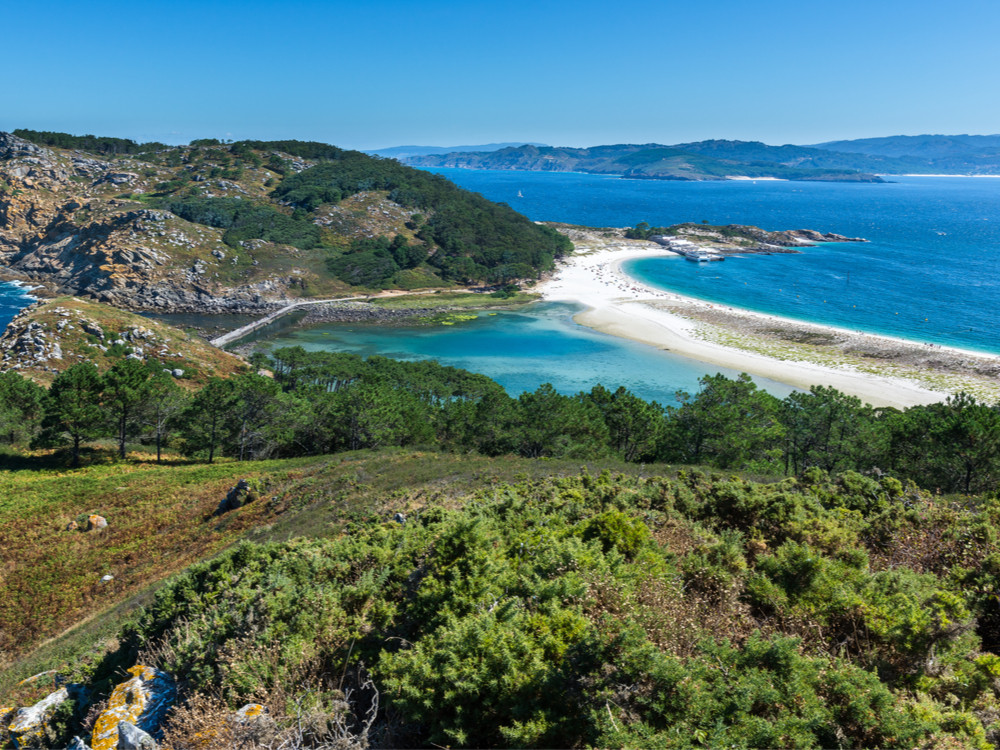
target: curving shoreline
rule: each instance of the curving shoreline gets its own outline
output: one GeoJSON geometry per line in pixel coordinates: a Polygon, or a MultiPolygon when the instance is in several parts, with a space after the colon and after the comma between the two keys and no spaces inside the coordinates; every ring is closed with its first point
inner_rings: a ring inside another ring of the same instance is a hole
{"type": "Polygon", "coordinates": [[[545,300],[578,302],[588,308],[574,318],[578,323],[612,335],[631,339],[705,363],[735,369],[805,389],[813,385],[828,385],[873,405],[901,408],[940,401],[962,389],[990,402],[1000,401],[1000,357],[949,347],[932,347],[898,338],[867,334],[735,308],[652,288],[625,274],[620,266],[625,260],[648,257],[665,257],[675,254],[656,244],[594,235],[576,239],[577,253],[564,260],[553,276],[538,287],[545,300]],[[824,338],[824,344],[802,343],[817,338],[824,338]]]}

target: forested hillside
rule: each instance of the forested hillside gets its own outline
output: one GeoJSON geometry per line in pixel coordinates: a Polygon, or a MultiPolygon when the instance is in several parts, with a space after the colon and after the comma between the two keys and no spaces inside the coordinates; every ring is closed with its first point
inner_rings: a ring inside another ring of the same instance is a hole
{"type": "Polygon", "coordinates": [[[652,144],[618,144],[584,148],[519,146],[484,152],[417,155],[406,157],[405,162],[415,165],[492,169],[559,171],[578,171],[656,179],[687,180],[714,180],[733,176],[803,180],[881,182],[875,175],[918,173],[997,174],[1000,170],[1000,149],[998,136],[901,136],[822,143],[812,146],[787,145],[774,146],[755,141],[711,140],[670,145],[652,144]]]}
{"type": "Polygon", "coordinates": [[[148,410],[158,407],[168,387],[172,408],[159,424],[158,438],[194,458],[211,461],[223,456],[244,460],[311,455],[369,448],[433,446],[445,450],[487,455],[592,459],[611,457],[631,462],[670,462],[795,476],[809,468],[896,475],[941,492],[979,493],[994,490],[1000,473],[1000,409],[962,393],[942,403],[905,409],[874,409],[858,399],[820,386],[779,399],[758,388],[749,377],[705,376],[698,394],[678,394],[675,406],[643,401],[623,388],[611,390],[601,385],[575,395],[560,394],[547,384],[513,397],[485,376],[431,362],[402,362],[386,358],[307,351],[296,347],[250,357],[259,372],[203,379],[201,389],[185,393],[163,375],[161,364],[123,357],[103,375],[90,362],[77,363],[55,376],[48,394],[13,371],[4,374],[0,391],[0,435],[19,445],[72,446],[76,463],[81,445],[96,439],[115,439],[122,457],[128,443],[151,438],[148,410]]]}

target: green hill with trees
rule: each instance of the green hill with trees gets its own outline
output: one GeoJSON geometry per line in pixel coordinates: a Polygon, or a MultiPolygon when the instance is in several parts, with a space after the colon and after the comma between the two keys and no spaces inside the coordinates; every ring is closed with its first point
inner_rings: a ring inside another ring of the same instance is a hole
{"type": "Polygon", "coordinates": [[[184,147],[118,139],[21,130],[16,135],[0,134],[0,244],[8,274],[43,283],[53,291],[85,294],[126,309],[199,312],[235,312],[266,309],[290,298],[343,295],[385,288],[408,289],[481,285],[502,287],[537,278],[573,247],[566,238],[502,205],[460,188],[441,177],[385,159],[316,142],[196,140],[184,147]]]}
{"type": "Polygon", "coordinates": [[[712,180],[734,176],[799,180],[881,182],[877,175],[942,173],[957,174],[997,174],[1000,170],[1000,136],[938,136],[924,135],[836,141],[809,146],[791,145],[772,146],[761,142],[717,139],[671,145],[653,144],[619,144],[582,148],[537,146],[529,144],[492,151],[441,153],[405,156],[406,163],[423,166],[555,171],[574,171],[621,175],[632,178],[684,180],[712,180]]]}

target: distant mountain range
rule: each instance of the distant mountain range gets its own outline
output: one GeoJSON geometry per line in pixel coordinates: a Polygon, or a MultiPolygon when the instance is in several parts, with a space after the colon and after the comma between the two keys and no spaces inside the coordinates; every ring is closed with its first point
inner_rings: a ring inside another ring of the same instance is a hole
{"type": "Polygon", "coordinates": [[[475,145],[441,147],[435,146],[399,146],[363,151],[368,154],[393,158],[401,160],[414,156],[433,155],[466,152],[490,152],[505,148],[517,147],[525,145],[536,146],[543,146],[547,144],[537,143],[513,142],[506,142],[502,143],[495,143],[475,145]]]}
{"type": "Polygon", "coordinates": [[[631,178],[679,180],[718,180],[730,178],[771,178],[799,180],[882,182],[881,176],[920,173],[978,174],[1000,174],[1000,136],[901,136],[833,142],[808,146],[772,146],[759,142],[712,140],[673,145],[651,144],[625,144],[578,148],[538,146],[531,144],[476,151],[467,150],[395,157],[413,166],[540,171],[576,171],[603,174],[617,174],[631,178]]]}

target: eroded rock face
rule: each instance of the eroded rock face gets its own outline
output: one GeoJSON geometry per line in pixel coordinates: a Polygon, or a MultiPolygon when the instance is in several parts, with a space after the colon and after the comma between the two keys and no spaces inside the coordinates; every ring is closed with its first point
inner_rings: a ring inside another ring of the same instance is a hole
{"type": "MultiPolygon", "coordinates": [[[[239,261],[222,241],[220,231],[185,222],[170,212],[140,207],[131,198],[121,199],[123,189],[132,194],[148,193],[158,182],[176,175],[172,171],[134,160],[105,160],[66,149],[42,147],[8,133],[0,132],[0,261],[6,276],[43,283],[50,292],[84,294],[125,309],[205,313],[265,312],[286,305],[290,289],[300,282],[275,272],[259,272],[250,283],[235,279],[226,271],[239,261]]],[[[243,187],[233,184],[232,189],[245,194],[243,187]]]]}
{"type": "Polygon", "coordinates": [[[128,722],[123,721],[118,724],[118,741],[117,750],[157,750],[157,744],[151,735],[128,722]]]}
{"type": "Polygon", "coordinates": [[[63,687],[50,694],[36,703],[32,706],[18,709],[14,714],[8,728],[11,738],[17,748],[43,737],[46,723],[60,704],[70,697],[67,688],[63,687]]]}
{"type": "Polygon", "coordinates": [[[133,677],[115,687],[109,700],[108,708],[100,715],[95,723],[91,743],[93,750],[117,750],[120,746],[120,726],[124,723],[131,725],[152,737],[157,736],[166,713],[176,699],[176,686],[172,677],[166,673],[151,667],[137,665],[128,670],[133,677]]]}

